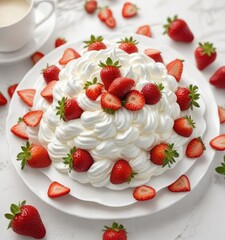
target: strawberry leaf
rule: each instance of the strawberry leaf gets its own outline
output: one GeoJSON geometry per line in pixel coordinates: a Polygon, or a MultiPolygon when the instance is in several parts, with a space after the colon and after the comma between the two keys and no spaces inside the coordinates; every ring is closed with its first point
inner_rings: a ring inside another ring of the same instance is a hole
{"type": "Polygon", "coordinates": [[[169,169],[171,166],[171,164],[175,163],[176,161],[174,158],[180,157],[179,156],[178,152],[174,149],[174,144],[170,144],[169,143],[168,148],[169,149],[165,150],[165,158],[164,158],[162,167],[164,167],[168,165],[169,169]]]}
{"type": "Polygon", "coordinates": [[[219,166],[215,168],[216,172],[222,175],[225,175],[225,154],[224,156],[224,162],[221,162],[221,166],[219,166]]]}

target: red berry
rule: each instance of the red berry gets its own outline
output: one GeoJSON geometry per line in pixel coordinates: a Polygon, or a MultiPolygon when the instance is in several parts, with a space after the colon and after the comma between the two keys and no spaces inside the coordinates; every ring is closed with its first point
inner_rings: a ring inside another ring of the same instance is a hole
{"type": "Polygon", "coordinates": [[[94,101],[101,95],[104,88],[103,84],[97,83],[97,78],[94,78],[93,82],[86,82],[85,85],[84,89],[86,89],[85,94],[86,92],[86,96],[90,99],[94,101]]]}
{"type": "Polygon", "coordinates": [[[203,153],[205,149],[205,147],[201,137],[197,137],[199,138],[193,138],[188,144],[186,148],[186,156],[189,158],[196,158],[200,157],[203,153]]]}
{"type": "Polygon", "coordinates": [[[192,116],[187,116],[179,118],[174,121],[174,124],[173,128],[176,133],[184,137],[190,137],[193,131],[193,128],[195,128],[195,124],[191,117],[192,116]]]}
{"type": "Polygon", "coordinates": [[[55,41],[55,48],[56,48],[66,43],[67,42],[65,38],[57,38],[55,41]]]}
{"type": "Polygon", "coordinates": [[[86,0],[84,7],[86,12],[89,14],[93,14],[97,9],[97,5],[98,5],[96,0],[86,0]]]}
{"type": "Polygon", "coordinates": [[[105,227],[103,237],[102,235],[102,240],[127,240],[127,234],[126,230],[123,225],[119,224],[115,222],[113,222],[112,226],[108,227],[109,226],[103,226],[105,227]]]}
{"type": "Polygon", "coordinates": [[[225,121],[225,108],[220,106],[218,106],[218,116],[219,114],[220,123],[224,123],[225,121]]]}
{"type": "Polygon", "coordinates": [[[172,192],[186,192],[191,190],[190,183],[190,182],[187,176],[185,175],[181,175],[177,180],[170,185],[168,186],[168,190],[172,192]]]}
{"type": "Polygon", "coordinates": [[[113,114],[115,111],[119,110],[122,106],[121,100],[116,96],[113,95],[108,92],[104,92],[103,94],[102,92],[101,101],[101,106],[104,110],[105,112],[113,114]]]}
{"type": "Polygon", "coordinates": [[[27,113],[23,116],[23,120],[24,122],[27,126],[34,127],[38,126],[41,120],[43,115],[43,111],[39,110],[34,110],[32,111],[31,111],[27,113]]]}
{"type": "Polygon", "coordinates": [[[67,48],[64,52],[62,57],[59,60],[59,64],[61,65],[65,65],[72,60],[76,59],[81,57],[81,56],[78,52],[71,48],[67,48]]]}
{"type": "Polygon", "coordinates": [[[40,60],[40,59],[44,57],[44,54],[40,52],[35,52],[31,57],[31,59],[34,65],[35,64],[40,60]]]}
{"type": "Polygon", "coordinates": [[[22,90],[18,90],[17,93],[23,102],[27,104],[30,108],[31,107],[33,106],[33,102],[35,94],[36,94],[36,90],[34,89],[24,89],[22,90]]]}
{"type": "Polygon", "coordinates": [[[49,187],[48,190],[48,192],[47,193],[50,198],[56,198],[66,195],[70,192],[70,188],[67,187],[55,181],[56,182],[52,182],[49,187]]]}
{"type": "Polygon", "coordinates": [[[3,106],[7,104],[7,100],[3,94],[3,93],[0,92],[0,106],[3,106]]]}
{"type": "Polygon", "coordinates": [[[160,51],[156,49],[149,48],[144,50],[144,54],[145,54],[149,57],[153,59],[155,62],[159,62],[163,63],[163,59],[162,58],[161,53],[160,51]]]}
{"type": "Polygon", "coordinates": [[[52,103],[53,101],[53,90],[57,82],[57,80],[54,81],[53,79],[53,81],[49,82],[43,89],[40,94],[41,94],[42,97],[46,99],[49,103],[52,103]]]}
{"type": "Polygon", "coordinates": [[[180,81],[183,70],[183,60],[177,59],[174,60],[166,65],[167,70],[169,75],[172,75],[176,80],[178,82],[180,81]]]}
{"type": "Polygon", "coordinates": [[[156,192],[154,188],[151,187],[146,185],[141,185],[143,186],[136,187],[133,192],[133,197],[138,201],[144,201],[152,199],[156,196],[156,192]]]}
{"type": "Polygon", "coordinates": [[[53,65],[48,66],[48,64],[46,68],[42,70],[42,72],[44,79],[46,82],[47,83],[48,83],[53,80],[59,80],[59,74],[60,70],[57,66],[53,65]]]}
{"type": "Polygon", "coordinates": [[[96,37],[93,35],[91,35],[90,40],[86,41],[83,42],[87,45],[84,46],[89,49],[86,50],[90,51],[94,51],[92,50],[98,51],[104,49],[106,49],[107,48],[105,44],[103,42],[104,38],[101,36],[96,37]]]}
{"type": "Polygon", "coordinates": [[[211,76],[209,80],[210,84],[211,84],[216,87],[219,88],[225,88],[225,66],[220,67],[212,76],[211,76]]]}
{"type": "Polygon", "coordinates": [[[8,94],[10,97],[11,99],[18,85],[17,83],[15,84],[14,84],[8,87],[8,94]]]}
{"type": "Polygon", "coordinates": [[[136,33],[142,35],[149,37],[153,37],[152,36],[151,30],[149,25],[144,25],[140,26],[137,30],[136,33]]]}
{"type": "Polygon", "coordinates": [[[222,134],[214,138],[210,141],[210,146],[216,150],[221,151],[225,150],[225,134],[222,134]]]}
{"type": "Polygon", "coordinates": [[[120,43],[119,48],[128,53],[128,54],[132,54],[133,53],[138,52],[138,49],[136,45],[139,43],[137,41],[132,38],[134,37],[129,37],[131,38],[120,39],[122,40],[117,43],[120,43]]]}
{"type": "Polygon", "coordinates": [[[14,125],[12,126],[10,130],[12,133],[20,138],[27,140],[28,140],[27,127],[25,123],[24,123],[22,118],[19,118],[18,122],[14,125]]]}
{"type": "Polygon", "coordinates": [[[145,103],[145,98],[143,94],[143,93],[140,92],[136,90],[131,90],[127,95],[125,100],[125,104],[124,107],[129,110],[133,111],[137,111],[142,109],[144,107],[145,103]]]}
{"type": "Polygon", "coordinates": [[[125,18],[131,18],[137,15],[138,11],[138,9],[136,5],[130,2],[125,2],[127,3],[124,3],[122,10],[122,16],[125,18]]]}
{"type": "Polygon", "coordinates": [[[108,17],[105,21],[106,26],[108,26],[108,27],[113,29],[114,28],[116,27],[116,19],[112,16],[108,17]]]}
{"type": "Polygon", "coordinates": [[[161,92],[164,88],[162,84],[157,85],[152,83],[147,83],[142,89],[141,91],[143,94],[145,98],[145,103],[151,105],[153,105],[159,102],[161,98],[161,92]]]}
{"type": "Polygon", "coordinates": [[[103,22],[107,21],[105,20],[113,16],[113,14],[110,8],[106,7],[102,8],[101,7],[98,13],[98,18],[103,22]]]}

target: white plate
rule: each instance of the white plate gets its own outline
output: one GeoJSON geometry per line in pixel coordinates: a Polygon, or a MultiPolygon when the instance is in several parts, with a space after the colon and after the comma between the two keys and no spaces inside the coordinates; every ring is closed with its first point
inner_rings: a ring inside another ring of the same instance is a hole
{"type": "MultiPolygon", "coordinates": [[[[21,171],[20,166],[16,160],[16,156],[20,150],[21,140],[16,138],[7,130],[7,136],[9,143],[12,160],[20,176],[32,191],[49,204],[69,214],[89,218],[109,219],[114,218],[127,218],[146,215],[159,211],[175,203],[184,197],[188,193],[181,193],[177,194],[171,193],[163,189],[159,191],[156,198],[148,202],[142,203],[138,203],[131,197],[132,190],[121,191],[120,195],[110,190],[104,190],[106,198],[105,197],[103,203],[97,192],[97,195],[94,188],[89,189],[85,187],[84,196],[88,196],[91,192],[93,196],[92,198],[79,197],[80,201],[71,195],[65,198],[54,200],[48,198],[46,193],[51,180],[42,173],[42,171],[33,170],[29,168],[24,171],[21,171]],[[111,207],[98,204],[99,203],[112,206],[111,207]],[[83,201],[81,200],[89,200],[89,202],[83,201]],[[107,203],[104,201],[110,201],[107,203]]],[[[204,136],[204,140],[206,143],[219,132],[219,124],[216,104],[209,88],[207,84],[201,84],[201,90],[204,94],[204,101],[207,107],[205,114],[207,128],[204,136]],[[208,126],[214,126],[213,130],[208,126]],[[211,119],[212,114],[215,118],[211,119]]],[[[177,177],[183,173],[186,172],[190,179],[192,188],[194,188],[205,174],[214,156],[214,151],[208,147],[203,157],[195,162],[194,167],[191,167],[193,162],[188,165],[184,170],[182,166],[177,172],[175,177],[177,177]]],[[[70,47],[74,47],[75,48],[81,45],[81,41],[75,44],[68,44],[57,49],[50,53],[35,66],[24,78],[18,88],[21,89],[32,87],[35,82],[31,83],[30,79],[39,79],[40,71],[47,62],[54,63],[62,54],[65,48],[70,47]]],[[[11,103],[7,120],[7,128],[9,129],[16,121],[18,117],[23,115],[27,110],[15,94],[11,103]]],[[[157,48],[171,56],[184,59],[179,53],[172,51],[163,45],[142,36],[134,36],[137,40],[145,45],[148,44],[157,48]]],[[[190,76],[195,76],[198,81],[203,83],[205,80],[196,68],[185,62],[185,66],[190,76]]],[[[113,34],[115,35],[110,35],[110,38],[116,38],[120,35],[113,34]]],[[[195,83],[197,81],[190,79],[195,83]]]]}
{"type": "MultiPolygon", "coordinates": [[[[53,15],[42,24],[36,29],[35,29],[33,38],[21,49],[17,51],[6,53],[0,52],[0,65],[12,63],[26,58],[31,56],[35,51],[45,44],[45,43],[53,32],[55,26],[56,18],[55,14],[53,12],[53,15]]],[[[48,7],[46,6],[40,6],[37,10],[36,19],[42,19],[49,11],[48,7]]]]}

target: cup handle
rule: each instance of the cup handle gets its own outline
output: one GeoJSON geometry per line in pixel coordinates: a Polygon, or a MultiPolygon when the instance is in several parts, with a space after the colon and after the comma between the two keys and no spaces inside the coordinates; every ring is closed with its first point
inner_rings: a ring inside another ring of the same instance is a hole
{"type": "Polygon", "coordinates": [[[34,28],[37,28],[38,27],[50,17],[52,17],[50,16],[54,13],[55,9],[55,4],[54,0],[36,0],[34,4],[34,7],[37,8],[38,8],[39,5],[46,2],[50,4],[51,5],[51,9],[47,15],[37,23],[36,22],[36,27],[34,28]]]}

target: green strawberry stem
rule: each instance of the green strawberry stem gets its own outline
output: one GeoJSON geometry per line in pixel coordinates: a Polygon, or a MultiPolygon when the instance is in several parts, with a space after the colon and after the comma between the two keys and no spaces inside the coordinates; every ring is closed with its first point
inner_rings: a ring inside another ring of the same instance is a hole
{"type": "Polygon", "coordinates": [[[96,37],[93,35],[91,35],[90,40],[86,41],[83,42],[87,45],[84,46],[84,48],[86,48],[92,44],[93,43],[97,42],[101,42],[105,39],[101,36],[96,37]]]}
{"type": "Polygon", "coordinates": [[[64,112],[65,107],[67,98],[65,97],[64,97],[60,100],[62,101],[58,101],[58,106],[56,106],[56,108],[58,111],[57,110],[56,115],[59,115],[60,116],[60,120],[66,121],[65,117],[64,112]]]}
{"type": "Polygon", "coordinates": [[[174,158],[180,157],[179,156],[178,152],[174,149],[174,144],[169,144],[168,147],[168,149],[164,151],[165,155],[165,158],[164,158],[162,167],[164,167],[168,165],[169,168],[172,166],[170,165],[176,162],[174,158]]]}
{"type": "Polygon", "coordinates": [[[115,110],[113,110],[109,108],[107,108],[103,109],[104,112],[110,114],[114,115],[113,114],[117,111],[115,110]]]}
{"type": "Polygon", "coordinates": [[[200,106],[197,101],[200,97],[200,94],[198,92],[198,87],[194,85],[190,84],[192,85],[189,85],[189,89],[190,93],[189,95],[190,99],[190,107],[192,111],[193,109],[193,107],[200,107],[200,106]]]}
{"type": "Polygon", "coordinates": [[[178,19],[178,16],[176,15],[172,18],[168,17],[167,20],[167,24],[163,25],[164,29],[165,29],[163,33],[163,34],[167,34],[171,25],[174,21],[178,19]]]}
{"type": "Polygon", "coordinates": [[[111,230],[112,229],[117,232],[121,230],[125,231],[126,233],[126,230],[122,224],[118,224],[117,222],[113,222],[112,225],[113,226],[108,227],[110,226],[104,226],[103,232],[104,231],[111,230]]]}
{"type": "Polygon", "coordinates": [[[119,61],[115,61],[114,63],[110,57],[108,57],[105,63],[104,63],[100,61],[100,62],[99,66],[102,67],[112,66],[118,68],[122,67],[121,66],[120,64],[119,66],[119,61]]]}
{"type": "Polygon", "coordinates": [[[188,117],[187,115],[184,117],[193,128],[195,128],[195,123],[190,114],[188,117]]]}
{"type": "Polygon", "coordinates": [[[225,175],[225,154],[223,160],[224,158],[224,162],[221,162],[221,165],[215,168],[216,172],[222,175],[225,175]]]}
{"type": "Polygon", "coordinates": [[[97,84],[97,77],[95,77],[91,83],[91,81],[87,81],[85,84],[84,89],[87,89],[89,86],[97,84]]]}
{"type": "Polygon", "coordinates": [[[32,146],[30,144],[27,140],[26,145],[27,146],[21,146],[22,152],[20,152],[17,156],[17,160],[20,161],[21,161],[21,169],[23,170],[27,163],[31,157],[30,147],[32,146]]]}
{"type": "Polygon", "coordinates": [[[127,38],[127,37],[124,39],[122,39],[116,43],[127,43],[136,45],[139,43],[137,41],[132,38],[134,37],[127,38]]]}
{"type": "Polygon", "coordinates": [[[206,42],[204,43],[199,43],[199,45],[202,50],[203,54],[208,54],[206,55],[210,56],[217,51],[216,50],[216,49],[213,45],[213,43],[206,42]]]}
{"type": "Polygon", "coordinates": [[[64,163],[64,164],[69,166],[69,171],[70,173],[73,168],[73,154],[75,153],[76,149],[76,147],[73,147],[70,151],[64,159],[63,157],[64,163]]]}

